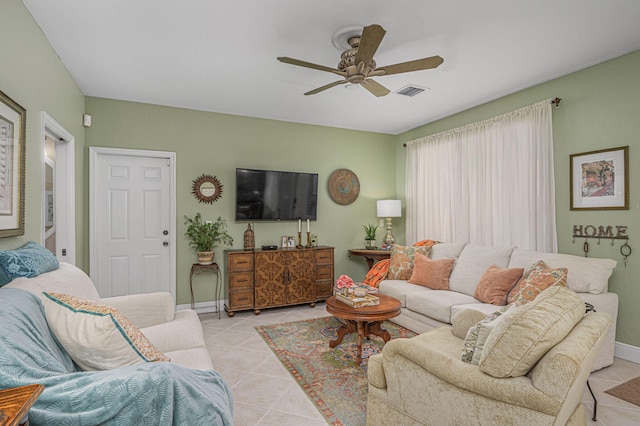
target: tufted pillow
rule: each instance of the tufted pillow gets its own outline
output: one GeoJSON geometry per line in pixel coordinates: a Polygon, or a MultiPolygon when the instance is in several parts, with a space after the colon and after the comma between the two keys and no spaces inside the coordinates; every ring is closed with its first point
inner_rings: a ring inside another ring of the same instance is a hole
{"type": "Polygon", "coordinates": [[[408,280],[411,276],[413,270],[415,253],[420,253],[426,256],[430,253],[431,247],[424,246],[422,247],[411,247],[396,245],[394,245],[391,253],[389,270],[387,275],[387,279],[392,280],[408,280]]]}
{"type": "Polygon", "coordinates": [[[149,340],[123,315],[113,307],[83,300],[69,295],[54,293],[43,293],[42,301],[49,326],[60,343],[70,356],[83,371],[102,370],[108,370],[123,366],[158,361],[171,361],[163,353],[153,346],[149,340]]]}
{"type": "Polygon", "coordinates": [[[13,279],[21,277],[29,278],[34,277],[42,273],[52,271],[58,268],[59,264],[57,259],[49,250],[34,242],[30,241],[23,246],[14,250],[0,251],[0,287],[12,281],[13,279]]]}
{"type": "Polygon", "coordinates": [[[375,264],[367,273],[364,278],[363,283],[373,287],[377,288],[380,282],[386,278],[389,268],[390,263],[390,259],[383,259],[375,264]]]}
{"type": "Polygon", "coordinates": [[[421,285],[436,290],[449,290],[449,277],[455,261],[454,259],[450,259],[430,260],[427,256],[420,253],[415,253],[414,258],[414,265],[412,273],[408,281],[409,283],[421,285]]]}
{"type": "Polygon", "coordinates": [[[487,374],[498,378],[523,376],[552,348],[565,338],[572,329],[583,317],[585,313],[584,302],[576,293],[563,286],[552,286],[543,291],[532,301],[519,306],[495,326],[488,336],[479,363],[480,370],[487,374]]]}
{"type": "Polygon", "coordinates": [[[491,265],[484,273],[476,287],[474,294],[474,298],[484,303],[488,303],[500,306],[505,305],[510,291],[522,276],[524,268],[501,268],[495,265],[491,265]]]}
{"type": "Polygon", "coordinates": [[[513,288],[510,292],[507,301],[508,305],[517,301],[525,302],[534,300],[542,291],[551,286],[557,285],[566,287],[568,270],[565,268],[548,268],[544,261],[540,260],[530,267],[530,268],[513,288]]]}

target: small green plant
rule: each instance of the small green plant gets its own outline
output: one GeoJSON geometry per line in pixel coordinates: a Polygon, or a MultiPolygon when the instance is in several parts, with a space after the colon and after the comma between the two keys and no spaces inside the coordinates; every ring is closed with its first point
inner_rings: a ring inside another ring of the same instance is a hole
{"type": "Polygon", "coordinates": [[[375,227],[372,223],[367,225],[363,225],[363,227],[365,231],[365,240],[375,240],[376,238],[376,234],[378,227],[376,224],[375,227]]]}
{"type": "Polygon", "coordinates": [[[188,225],[184,235],[190,239],[189,246],[193,248],[198,252],[209,252],[214,250],[218,245],[222,244],[232,246],[233,242],[233,238],[228,234],[226,221],[220,217],[214,222],[203,220],[201,214],[197,213],[193,219],[185,216],[185,225],[188,225]]]}

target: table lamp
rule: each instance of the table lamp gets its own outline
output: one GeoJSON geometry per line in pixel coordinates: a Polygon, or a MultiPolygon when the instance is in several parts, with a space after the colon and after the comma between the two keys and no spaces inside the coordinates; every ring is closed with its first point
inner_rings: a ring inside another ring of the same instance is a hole
{"type": "Polygon", "coordinates": [[[401,217],[401,200],[377,200],[377,217],[386,217],[386,225],[387,233],[383,241],[387,248],[391,248],[395,244],[395,239],[392,234],[392,217],[401,217]]]}

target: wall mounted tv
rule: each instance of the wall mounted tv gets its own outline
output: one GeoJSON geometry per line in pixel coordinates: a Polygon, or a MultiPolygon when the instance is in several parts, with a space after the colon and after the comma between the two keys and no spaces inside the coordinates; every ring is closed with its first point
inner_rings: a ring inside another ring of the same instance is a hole
{"type": "Polygon", "coordinates": [[[241,168],[236,168],[236,221],[289,221],[301,219],[316,220],[317,210],[317,200],[318,174],[268,170],[261,170],[241,168]]]}

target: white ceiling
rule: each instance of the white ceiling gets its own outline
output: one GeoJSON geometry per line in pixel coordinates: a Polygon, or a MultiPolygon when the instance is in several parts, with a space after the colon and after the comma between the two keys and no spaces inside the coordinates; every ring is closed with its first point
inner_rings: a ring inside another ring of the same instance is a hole
{"type": "Polygon", "coordinates": [[[401,0],[272,0],[22,0],[85,95],[232,114],[385,133],[396,134],[517,91],[640,49],[640,0],[490,0],[401,0]],[[375,56],[378,67],[440,54],[446,61],[437,69],[375,78],[393,92],[409,84],[431,89],[411,99],[394,93],[377,99],[362,87],[341,85],[309,97],[303,93],[341,78],[333,74],[279,63],[276,56],[286,56],[336,68],[340,54],[331,41],[333,35],[345,27],[360,26],[377,23],[388,31],[375,56]]]}

